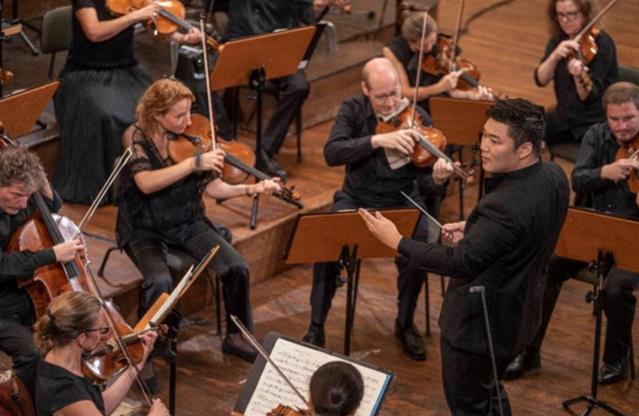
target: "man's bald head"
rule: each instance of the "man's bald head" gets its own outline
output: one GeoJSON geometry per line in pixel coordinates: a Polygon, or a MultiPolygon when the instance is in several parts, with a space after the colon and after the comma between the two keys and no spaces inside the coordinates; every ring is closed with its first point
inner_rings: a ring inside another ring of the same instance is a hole
{"type": "Polygon", "coordinates": [[[399,82],[397,71],[390,60],[381,57],[379,58],[375,58],[366,63],[362,71],[362,79],[363,81],[369,89],[376,84],[380,82],[399,82]]]}

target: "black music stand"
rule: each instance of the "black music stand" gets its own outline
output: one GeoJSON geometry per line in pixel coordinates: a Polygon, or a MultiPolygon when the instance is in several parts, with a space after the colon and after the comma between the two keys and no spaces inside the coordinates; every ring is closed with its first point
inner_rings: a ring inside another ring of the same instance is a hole
{"type": "MultiPolygon", "coordinates": [[[[357,298],[361,260],[368,258],[393,257],[397,255],[396,251],[384,245],[370,233],[359,213],[355,211],[314,214],[299,214],[287,251],[286,264],[326,262],[338,262],[340,270],[346,270],[347,296],[344,343],[344,355],[350,355],[350,342],[354,319],[357,298]]],[[[421,214],[418,209],[392,209],[390,210],[380,210],[384,216],[394,223],[402,235],[410,236],[414,233],[421,214]]]]}
{"type": "MultiPolygon", "coordinates": [[[[487,119],[486,114],[487,109],[495,103],[491,101],[462,99],[440,96],[436,96],[429,99],[430,113],[434,126],[444,133],[448,143],[460,146],[458,152],[459,161],[463,164],[463,146],[470,146],[473,153],[473,159],[471,163],[472,168],[475,163],[475,153],[480,149],[478,144],[485,123],[487,119]]],[[[460,220],[464,220],[464,204],[463,183],[462,179],[458,177],[460,197],[459,203],[460,211],[460,220]]],[[[478,194],[478,202],[483,193],[484,172],[480,164],[480,174],[478,194]]]]}
{"type": "Polygon", "coordinates": [[[562,402],[564,409],[569,410],[572,405],[582,402],[587,402],[587,407],[580,415],[587,416],[597,407],[615,416],[625,415],[597,397],[602,315],[602,304],[605,300],[606,291],[603,287],[603,282],[610,270],[614,266],[633,272],[639,272],[639,259],[636,254],[636,245],[639,241],[639,221],[634,221],[589,210],[570,207],[556,247],[555,254],[562,257],[591,263],[590,267],[597,272],[597,279],[593,291],[589,292],[586,298],[586,302],[594,302],[595,314],[595,327],[591,385],[590,393],[562,402]]]}
{"type": "MultiPolygon", "coordinates": [[[[210,87],[212,91],[216,91],[247,84],[257,92],[256,106],[257,110],[256,129],[256,153],[262,149],[262,120],[263,90],[267,80],[291,75],[297,72],[300,62],[304,57],[316,30],[316,26],[308,26],[289,30],[244,38],[227,42],[219,47],[217,51],[218,55],[214,68],[210,74],[210,87]]],[[[250,229],[255,228],[260,196],[254,196],[251,211],[250,229]]]]}

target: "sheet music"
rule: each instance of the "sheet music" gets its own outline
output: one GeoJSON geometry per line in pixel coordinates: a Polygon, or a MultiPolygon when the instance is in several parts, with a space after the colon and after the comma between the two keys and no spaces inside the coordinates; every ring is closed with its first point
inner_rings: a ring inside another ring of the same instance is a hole
{"type": "MultiPolygon", "coordinates": [[[[280,338],[276,340],[270,355],[271,359],[280,367],[282,371],[300,391],[304,397],[309,397],[308,387],[312,375],[316,369],[327,362],[338,361],[350,362],[333,355],[320,351],[280,338]]],[[[305,408],[305,406],[297,396],[271,366],[267,363],[244,413],[245,416],[263,416],[280,404],[305,408]]],[[[379,407],[382,394],[390,380],[390,376],[382,372],[351,362],[360,372],[364,381],[364,397],[356,416],[371,416],[375,415],[379,407]]]]}

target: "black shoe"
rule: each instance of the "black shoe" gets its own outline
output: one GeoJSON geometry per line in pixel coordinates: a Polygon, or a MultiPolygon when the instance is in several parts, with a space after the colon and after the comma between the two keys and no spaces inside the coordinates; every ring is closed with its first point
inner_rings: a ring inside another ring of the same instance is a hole
{"type": "Polygon", "coordinates": [[[621,359],[610,363],[604,363],[599,372],[598,381],[601,384],[608,384],[613,383],[619,381],[628,379],[630,374],[630,370],[627,357],[621,359]]]}
{"type": "Polygon", "coordinates": [[[285,170],[281,167],[270,153],[262,149],[256,152],[256,165],[257,169],[271,176],[278,177],[284,181],[287,179],[287,174],[285,170]]]}
{"type": "Polygon", "coordinates": [[[231,354],[236,356],[250,363],[254,362],[258,354],[256,350],[247,342],[241,337],[232,339],[227,335],[224,340],[222,345],[222,349],[223,353],[227,354],[231,354]]]}
{"type": "Polygon", "coordinates": [[[541,369],[540,356],[539,351],[534,351],[524,350],[523,352],[516,356],[507,368],[502,378],[505,380],[514,380],[522,377],[527,373],[536,373],[541,369]]]}
{"type": "Polygon", "coordinates": [[[323,348],[325,345],[325,336],[323,328],[312,324],[307,333],[303,338],[303,341],[323,348]]]}
{"type": "Polygon", "coordinates": [[[411,359],[419,361],[426,360],[426,350],[423,338],[418,332],[414,324],[407,328],[403,328],[396,324],[395,329],[395,335],[401,342],[405,352],[411,359]]]}

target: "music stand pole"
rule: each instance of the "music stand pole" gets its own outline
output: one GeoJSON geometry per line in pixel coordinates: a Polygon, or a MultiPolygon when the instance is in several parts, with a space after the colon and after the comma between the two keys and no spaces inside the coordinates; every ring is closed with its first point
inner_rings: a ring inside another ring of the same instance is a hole
{"type": "Polygon", "coordinates": [[[605,300],[606,290],[604,289],[603,282],[614,264],[614,259],[613,254],[609,251],[603,252],[600,248],[597,257],[592,266],[597,272],[597,281],[594,286],[594,290],[588,293],[586,297],[586,303],[594,302],[595,314],[595,331],[592,368],[591,387],[590,394],[581,396],[567,400],[562,403],[564,409],[571,411],[570,406],[584,401],[588,403],[587,408],[579,415],[584,416],[589,415],[596,407],[600,408],[615,416],[623,416],[625,415],[605,402],[597,399],[598,389],[598,379],[602,318],[602,305],[605,300]]]}
{"type": "Polygon", "coordinates": [[[357,283],[356,278],[359,274],[359,270],[360,262],[357,258],[358,244],[354,244],[351,250],[348,245],[344,245],[338,262],[340,269],[346,270],[347,276],[347,301],[345,321],[344,344],[344,355],[350,355],[350,348],[352,331],[354,322],[355,306],[357,298],[357,283]]]}

